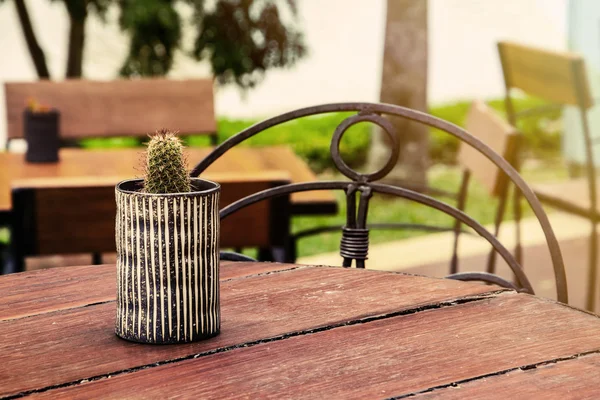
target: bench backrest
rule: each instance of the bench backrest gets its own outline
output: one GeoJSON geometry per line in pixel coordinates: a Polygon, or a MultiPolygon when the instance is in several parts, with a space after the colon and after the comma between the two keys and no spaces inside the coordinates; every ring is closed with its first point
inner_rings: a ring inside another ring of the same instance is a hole
{"type": "MultiPolygon", "coordinates": [[[[514,127],[504,120],[493,110],[481,101],[474,101],[469,111],[466,122],[466,130],[471,134],[481,140],[510,163],[514,164],[516,160],[519,135],[514,127]]],[[[458,157],[458,163],[465,169],[469,170],[476,180],[485,186],[492,196],[499,196],[504,194],[509,180],[504,173],[482,154],[470,146],[461,142],[458,157]]]]}
{"type": "Polygon", "coordinates": [[[209,79],[185,80],[155,79],[140,79],[134,80],[92,81],[86,80],[44,81],[20,83],[5,83],[5,88],[7,119],[7,136],[9,140],[23,137],[23,112],[29,100],[34,99],[39,103],[57,109],[60,113],[60,134],[62,139],[79,139],[89,137],[132,136],[144,136],[160,128],[178,129],[182,135],[191,134],[214,134],[217,129],[213,101],[213,82],[209,79]]]}

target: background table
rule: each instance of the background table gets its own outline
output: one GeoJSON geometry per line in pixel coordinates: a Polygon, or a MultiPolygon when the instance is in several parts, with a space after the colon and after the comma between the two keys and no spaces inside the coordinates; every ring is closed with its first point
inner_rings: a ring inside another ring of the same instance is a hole
{"type": "Polygon", "coordinates": [[[189,398],[383,398],[413,396],[420,398],[576,398],[600,396],[600,322],[598,317],[543,299],[491,286],[368,270],[261,263],[222,263],[221,274],[222,334],[210,340],[184,345],[143,345],[123,341],[114,335],[115,301],[115,266],[59,268],[0,277],[0,396],[28,396],[39,398],[165,398],[178,395],[189,398]]]}
{"type": "MultiPolygon", "coordinates": [[[[9,212],[12,206],[10,195],[11,182],[19,179],[42,178],[61,178],[84,177],[91,180],[95,178],[115,177],[115,179],[129,179],[142,176],[142,149],[123,149],[91,150],[66,148],[60,150],[60,162],[52,164],[32,164],[25,161],[24,154],[0,153],[0,212],[9,212]]],[[[316,177],[305,162],[298,157],[288,146],[274,146],[270,147],[241,147],[229,150],[200,176],[210,179],[212,174],[284,171],[289,172],[290,180],[294,183],[316,181],[316,177]]],[[[308,192],[294,193],[291,197],[293,214],[330,214],[338,211],[334,195],[328,191],[308,192]]],[[[190,164],[190,168],[207,156],[211,150],[210,148],[187,148],[185,152],[190,164]]]]}

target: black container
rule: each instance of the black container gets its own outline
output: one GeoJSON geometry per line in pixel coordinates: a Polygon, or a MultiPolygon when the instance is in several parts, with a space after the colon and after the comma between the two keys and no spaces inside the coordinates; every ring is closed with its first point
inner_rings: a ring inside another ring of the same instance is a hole
{"type": "Polygon", "coordinates": [[[47,163],[58,162],[59,158],[58,154],[59,146],[59,131],[60,115],[57,110],[52,110],[41,112],[33,112],[29,110],[25,110],[23,116],[24,136],[27,142],[26,161],[34,163],[47,163]]]}
{"type": "Polygon", "coordinates": [[[144,182],[140,179],[123,181],[116,186],[117,217],[116,221],[117,267],[117,311],[115,331],[119,337],[135,342],[159,344],[192,342],[209,338],[218,334],[220,329],[219,268],[219,204],[220,186],[212,182],[196,178],[191,180],[194,191],[186,193],[166,194],[150,194],[138,191],[144,182]]]}

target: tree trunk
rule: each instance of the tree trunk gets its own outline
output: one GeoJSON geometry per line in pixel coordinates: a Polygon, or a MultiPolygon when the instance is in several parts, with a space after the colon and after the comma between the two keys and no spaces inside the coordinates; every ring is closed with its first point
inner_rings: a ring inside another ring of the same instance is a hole
{"type": "Polygon", "coordinates": [[[44,53],[38,42],[34,32],[32,26],[28,11],[26,6],[24,0],[15,0],[15,4],[19,20],[30,56],[34,64],[37,74],[40,79],[49,79],[50,75],[47,66],[44,53]]]}
{"type": "MultiPolygon", "coordinates": [[[[388,0],[380,97],[381,103],[388,103],[422,111],[427,111],[427,64],[428,46],[427,23],[427,0],[388,0]]],[[[411,122],[401,118],[389,117],[398,134],[400,151],[397,165],[384,181],[393,184],[411,183],[422,185],[427,184],[426,173],[429,162],[428,151],[428,128],[424,125],[411,122]]],[[[377,129],[374,133],[370,154],[370,164],[375,168],[381,166],[388,157],[390,142],[382,131],[377,129]]]]}
{"type": "Polygon", "coordinates": [[[83,53],[84,48],[85,28],[85,23],[87,16],[87,12],[81,16],[75,17],[77,16],[70,15],[70,27],[68,49],[68,54],[66,74],[66,78],[80,78],[82,75],[83,53]]]}

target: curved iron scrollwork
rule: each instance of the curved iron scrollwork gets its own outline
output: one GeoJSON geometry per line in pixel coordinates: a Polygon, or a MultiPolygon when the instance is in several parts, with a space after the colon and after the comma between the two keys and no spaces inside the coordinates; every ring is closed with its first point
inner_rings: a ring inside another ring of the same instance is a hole
{"type": "Polygon", "coordinates": [[[388,120],[377,114],[367,109],[356,115],[348,117],[340,123],[334,132],[330,147],[330,151],[333,160],[338,170],[347,177],[353,181],[363,183],[375,181],[384,178],[393,169],[397,162],[399,154],[398,140],[396,131],[393,126],[388,120]],[[362,174],[350,168],[343,160],[340,153],[340,144],[344,134],[352,125],[367,121],[371,122],[381,127],[390,140],[392,145],[390,147],[391,152],[387,162],[380,170],[369,174],[362,174]]]}
{"type": "Polygon", "coordinates": [[[410,189],[388,185],[375,182],[386,176],[396,164],[399,154],[397,134],[391,123],[381,115],[398,116],[445,131],[483,154],[508,176],[528,202],[541,225],[550,252],[555,276],[558,300],[566,304],[568,300],[565,269],[559,245],[545,212],[531,189],[517,172],[507,161],[478,139],[456,125],[424,113],[394,105],[366,103],[336,103],[304,108],[277,116],[258,123],[229,138],[218,146],[190,172],[192,176],[197,176],[228,150],[247,139],[269,128],[297,118],[331,112],[352,111],[357,113],[342,121],[333,133],[330,150],[336,168],[352,181],[329,181],[289,184],[266,190],[246,197],[225,207],[220,213],[221,220],[242,208],[263,200],[296,192],[318,190],[342,190],[346,192],[347,210],[346,226],[342,230],[340,253],[344,259],[344,266],[349,267],[354,259],[358,268],[363,268],[368,255],[369,235],[367,220],[369,201],[374,193],[390,194],[429,206],[447,214],[467,225],[488,241],[509,266],[516,277],[516,285],[496,275],[485,273],[467,273],[453,274],[450,278],[461,280],[479,280],[533,294],[533,289],[522,268],[512,255],[497,239],[481,225],[463,212],[445,203],[410,189]],[[381,127],[392,143],[389,159],[380,170],[370,173],[361,173],[350,168],[343,160],[340,153],[340,143],[345,132],[354,124],[365,121],[373,123],[381,127]],[[359,196],[358,209],[356,202],[359,196]]]}

